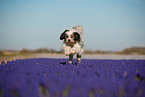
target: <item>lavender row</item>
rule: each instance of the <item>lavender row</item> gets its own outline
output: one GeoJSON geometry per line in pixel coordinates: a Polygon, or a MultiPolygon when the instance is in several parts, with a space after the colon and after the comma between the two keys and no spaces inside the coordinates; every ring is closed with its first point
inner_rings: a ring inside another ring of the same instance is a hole
{"type": "Polygon", "coordinates": [[[36,58],[32,59],[26,59],[22,60],[8,61],[6,65],[4,62],[1,63],[0,68],[0,97],[144,97],[145,95],[145,60],[98,60],[84,59],[83,58],[82,63],[78,64],[75,59],[73,63],[74,64],[68,64],[68,59],[57,59],[40,58],[36,58]]]}

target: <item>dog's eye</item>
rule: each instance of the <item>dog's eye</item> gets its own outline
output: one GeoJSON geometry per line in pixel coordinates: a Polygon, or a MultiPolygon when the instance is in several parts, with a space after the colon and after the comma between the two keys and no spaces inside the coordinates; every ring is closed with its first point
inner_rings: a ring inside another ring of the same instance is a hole
{"type": "Polygon", "coordinates": [[[65,38],[68,38],[68,35],[66,35],[65,38]]]}
{"type": "Polygon", "coordinates": [[[71,38],[75,37],[73,36],[75,35],[71,35],[71,38]]]}

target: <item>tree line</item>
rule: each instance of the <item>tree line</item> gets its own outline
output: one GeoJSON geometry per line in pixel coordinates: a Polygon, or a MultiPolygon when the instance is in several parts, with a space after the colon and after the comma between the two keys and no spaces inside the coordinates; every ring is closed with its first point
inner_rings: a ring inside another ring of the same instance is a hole
{"type": "MultiPolygon", "coordinates": [[[[121,51],[115,51],[117,52],[112,51],[108,51],[96,50],[85,50],[85,52],[83,53],[88,54],[134,54],[132,53],[141,54],[145,54],[145,47],[130,47],[132,48],[127,48],[121,51]]],[[[59,50],[59,51],[53,49],[41,48],[33,50],[30,50],[25,48],[19,51],[16,52],[19,53],[56,53],[60,54],[63,53],[63,50],[59,50]]],[[[4,55],[5,50],[4,52],[4,50],[0,50],[0,55],[4,55]]]]}

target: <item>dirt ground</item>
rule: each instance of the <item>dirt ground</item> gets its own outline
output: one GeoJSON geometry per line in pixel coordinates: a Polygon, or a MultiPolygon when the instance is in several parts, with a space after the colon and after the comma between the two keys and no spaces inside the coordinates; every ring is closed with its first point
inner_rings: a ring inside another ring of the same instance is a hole
{"type": "MultiPolygon", "coordinates": [[[[131,54],[127,55],[119,54],[84,54],[82,57],[82,59],[134,59],[139,60],[137,59],[142,60],[142,59],[145,60],[145,55],[131,54]]],[[[47,58],[68,58],[68,56],[66,56],[63,54],[40,54],[36,55],[36,57],[47,58]]],[[[74,58],[76,58],[76,55],[74,55],[74,58]]]]}
{"type": "MultiPolygon", "coordinates": [[[[131,59],[138,60],[145,60],[145,55],[132,54],[126,55],[112,54],[84,54],[82,57],[82,59],[111,59],[116,60],[123,59],[127,60],[131,59]]],[[[6,64],[7,62],[8,61],[12,61],[12,60],[16,61],[14,60],[19,59],[34,58],[68,58],[68,56],[66,56],[63,54],[49,54],[43,53],[41,54],[26,55],[21,55],[11,56],[13,55],[9,56],[0,56],[0,64],[3,60],[6,64]]],[[[74,55],[74,59],[76,59],[76,55],[74,55]]]]}

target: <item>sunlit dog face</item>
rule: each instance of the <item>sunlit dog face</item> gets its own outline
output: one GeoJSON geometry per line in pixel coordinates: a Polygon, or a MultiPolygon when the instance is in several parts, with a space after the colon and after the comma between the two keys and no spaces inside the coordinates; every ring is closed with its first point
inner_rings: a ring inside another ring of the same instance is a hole
{"type": "Polygon", "coordinates": [[[60,39],[61,40],[65,39],[64,40],[64,42],[68,45],[73,45],[77,42],[80,41],[80,34],[75,30],[66,30],[61,34],[60,39]]]}

